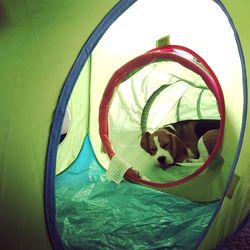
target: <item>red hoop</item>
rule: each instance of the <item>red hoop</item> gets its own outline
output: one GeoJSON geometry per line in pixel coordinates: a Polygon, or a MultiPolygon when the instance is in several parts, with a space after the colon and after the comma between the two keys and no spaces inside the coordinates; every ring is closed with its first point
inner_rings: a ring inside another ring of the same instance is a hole
{"type": "Polygon", "coordinates": [[[157,60],[168,60],[177,62],[186,68],[201,76],[204,81],[212,92],[217,100],[219,112],[221,117],[220,128],[216,145],[205,163],[200,168],[190,175],[181,179],[180,180],[166,183],[157,183],[141,179],[137,172],[132,169],[127,170],[125,177],[131,181],[149,186],[160,188],[172,187],[179,184],[186,182],[197,176],[205,170],[216,154],[221,146],[224,132],[225,116],[225,106],[223,93],[216,75],[205,61],[205,60],[193,51],[185,47],[177,45],[169,45],[158,48],[156,48],[142,55],[135,58],[127,63],[115,72],[109,81],[104,92],[100,105],[99,112],[99,132],[104,148],[110,159],[115,155],[108,134],[108,117],[109,109],[114,94],[117,88],[126,78],[131,71],[135,69],[139,69],[157,60]],[[206,70],[199,66],[195,63],[178,54],[178,50],[185,52],[191,55],[195,58],[200,61],[200,62],[206,70]]]}

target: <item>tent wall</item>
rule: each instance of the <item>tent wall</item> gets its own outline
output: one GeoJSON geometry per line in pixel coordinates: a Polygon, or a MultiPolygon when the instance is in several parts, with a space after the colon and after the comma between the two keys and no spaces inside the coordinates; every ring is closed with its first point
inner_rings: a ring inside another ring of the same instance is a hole
{"type": "MultiPolygon", "coordinates": [[[[243,141],[242,147],[238,153],[240,157],[236,161],[236,167],[235,172],[240,178],[240,179],[234,191],[232,198],[225,197],[225,198],[219,211],[208,232],[204,240],[200,246],[200,249],[210,249],[216,246],[218,242],[234,232],[237,227],[250,212],[249,193],[250,193],[249,174],[250,167],[249,154],[250,128],[250,119],[248,114],[247,118],[244,122],[246,126],[245,131],[243,127],[241,133],[243,141]]],[[[246,71],[245,85],[248,78],[249,80],[250,70],[249,66],[250,64],[250,32],[247,26],[250,20],[249,14],[250,2],[246,0],[240,2],[227,0],[223,0],[223,2],[232,19],[237,31],[238,32],[244,56],[246,71]]],[[[246,100],[249,95],[249,89],[246,85],[244,93],[246,100]]],[[[249,105],[247,102],[245,104],[245,116],[249,105]]]]}
{"type": "MultiPolygon", "coordinates": [[[[194,0],[184,1],[158,0],[158,4],[162,6],[161,10],[151,2],[138,1],[112,24],[99,42],[92,54],[92,61],[91,116],[90,136],[96,156],[103,166],[107,169],[109,162],[105,153],[101,154],[101,142],[99,134],[97,121],[99,105],[104,89],[113,73],[127,62],[153,48],[156,40],[170,33],[171,44],[180,44],[193,50],[205,59],[219,79],[224,96],[226,108],[226,119],[225,132],[221,154],[224,159],[224,168],[208,169],[191,181],[166,189],[166,191],[196,201],[210,201],[219,199],[224,189],[238,146],[239,141],[243,108],[242,66],[240,60],[239,53],[233,30],[223,10],[213,1],[198,1],[194,0]],[[166,14],[167,7],[178,11],[178,21],[175,20],[175,12],[166,14]],[[207,183],[206,188],[200,189],[205,183],[207,183]],[[96,94],[96,85],[100,91],[96,94]]],[[[129,155],[129,164],[140,169],[150,169],[151,162],[142,154],[130,154],[125,146],[115,152],[125,159],[129,155]]],[[[134,129],[136,133],[135,139],[131,139],[127,145],[134,144],[138,145],[135,151],[142,151],[139,146],[140,128],[139,110],[132,102],[128,104],[134,112],[131,126],[127,130],[121,127],[121,131],[126,132],[134,129]]],[[[133,101],[138,102],[137,97],[144,94],[137,85],[137,95],[133,101]]],[[[161,177],[160,169],[150,171],[161,177]]],[[[119,112],[119,110],[112,109],[112,112],[119,112]]]]}
{"type": "MultiPolygon", "coordinates": [[[[112,0],[106,1],[92,0],[58,1],[35,1],[31,0],[25,1],[15,0],[9,1],[0,1],[0,53],[1,57],[0,76],[0,122],[0,219],[1,223],[0,227],[1,249],[50,249],[51,245],[45,220],[44,201],[45,162],[50,128],[54,111],[64,82],[81,48],[100,21],[117,2],[112,0]]],[[[49,219],[53,220],[55,214],[51,214],[49,219]]]]}
{"type": "Polygon", "coordinates": [[[90,86],[91,62],[90,58],[86,63],[78,78],[71,95],[67,105],[67,109],[69,120],[67,128],[68,130],[66,136],[63,140],[58,147],[56,163],[56,175],[62,172],[69,167],[79,154],[81,148],[85,137],[88,131],[89,119],[89,109],[90,95],[89,90],[90,86]]]}
{"type": "MultiPolygon", "coordinates": [[[[101,20],[119,0],[100,1],[96,0],[77,0],[73,1],[59,0],[50,1],[20,0],[2,0],[0,4],[0,53],[1,57],[0,68],[0,112],[1,116],[0,133],[0,224],[1,249],[37,249],[52,249],[45,220],[44,204],[46,155],[52,119],[64,82],[82,46],[101,20]]],[[[250,121],[248,117],[246,130],[236,172],[241,177],[232,199],[225,198],[220,211],[208,233],[201,247],[208,248],[215,244],[223,236],[233,231],[249,210],[249,204],[242,202],[248,199],[250,188],[247,174],[250,168],[248,156],[249,152],[248,143],[250,139],[250,121]],[[224,224],[230,218],[228,225],[224,224]]],[[[233,19],[240,36],[247,67],[250,65],[250,34],[247,25],[250,21],[249,12],[250,4],[248,0],[222,0],[233,19]]],[[[51,134],[52,141],[56,139],[58,134],[51,134]]],[[[54,214],[50,214],[50,220],[54,220],[54,214]]],[[[62,114],[65,110],[59,110],[62,114]]],[[[250,73],[248,68],[247,75],[250,73]]]]}

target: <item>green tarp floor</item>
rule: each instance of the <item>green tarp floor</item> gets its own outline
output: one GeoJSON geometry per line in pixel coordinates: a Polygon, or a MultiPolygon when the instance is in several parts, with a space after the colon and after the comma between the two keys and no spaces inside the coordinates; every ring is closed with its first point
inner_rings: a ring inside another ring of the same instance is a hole
{"type": "Polygon", "coordinates": [[[56,191],[57,225],[59,233],[66,249],[167,249],[194,249],[197,241],[206,227],[210,219],[218,204],[217,202],[206,204],[192,202],[176,196],[160,192],[153,189],[142,186],[125,181],[118,185],[106,179],[105,172],[96,159],[89,138],[87,137],[79,155],[75,161],[67,170],[56,177],[56,191]]]}

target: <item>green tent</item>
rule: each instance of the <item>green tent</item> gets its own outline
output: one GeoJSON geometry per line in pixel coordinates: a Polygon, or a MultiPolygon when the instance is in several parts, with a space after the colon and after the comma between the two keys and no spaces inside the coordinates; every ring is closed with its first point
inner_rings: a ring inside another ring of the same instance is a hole
{"type": "Polygon", "coordinates": [[[13,1],[2,0],[0,4],[0,50],[1,54],[0,81],[1,124],[0,137],[0,195],[1,199],[0,220],[1,249],[211,249],[233,232],[250,212],[249,197],[249,178],[248,143],[250,136],[247,119],[248,97],[247,83],[249,50],[248,18],[249,1],[223,0],[167,0],[147,1],[143,0],[73,1],[13,1]],[[220,119],[222,123],[218,153],[208,164],[177,166],[165,171],[154,167],[148,156],[139,146],[140,136],[145,129],[151,130],[182,119],[220,119]],[[159,47],[167,42],[159,39],[170,34],[170,43],[195,52],[198,58],[179,50],[179,57],[190,61],[202,70],[202,74],[195,73],[194,66],[188,68],[169,58],[156,58],[142,67],[133,67],[121,79],[121,70],[142,55],[153,49],[157,40],[159,47]],[[212,75],[216,80],[217,88],[211,88],[203,75],[212,75]],[[118,76],[118,85],[109,85],[118,76]],[[134,178],[138,171],[143,178],[134,178]],[[205,65],[199,65],[204,58],[205,65]]]}

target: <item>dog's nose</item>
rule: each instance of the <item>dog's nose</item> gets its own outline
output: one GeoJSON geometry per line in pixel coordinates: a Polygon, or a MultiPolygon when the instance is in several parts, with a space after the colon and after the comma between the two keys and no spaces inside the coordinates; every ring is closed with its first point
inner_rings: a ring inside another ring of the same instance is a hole
{"type": "Polygon", "coordinates": [[[165,156],[161,156],[157,158],[157,160],[160,164],[164,164],[166,159],[166,157],[165,156]]]}

